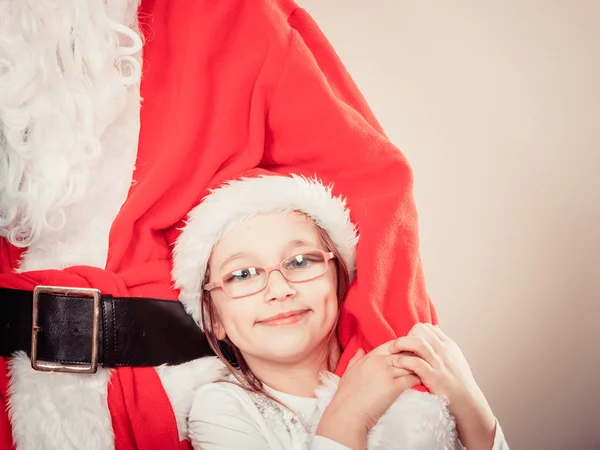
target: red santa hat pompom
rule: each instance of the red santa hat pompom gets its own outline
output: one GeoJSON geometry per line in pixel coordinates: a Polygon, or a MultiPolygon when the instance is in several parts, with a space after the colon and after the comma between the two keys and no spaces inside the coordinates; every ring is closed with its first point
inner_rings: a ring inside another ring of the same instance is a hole
{"type": "Polygon", "coordinates": [[[285,176],[275,175],[265,170],[257,169],[246,173],[234,180],[230,181],[211,191],[190,213],[180,236],[175,244],[172,275],[176,288],[180,289],[179,298],[188,312],[201,327],[202,322],[200,300],[209,259],[216,243],[241,223],[258,214],[297,211],[305,214],[314,220],[317,225],[327,232],[347,267],[351,281],[354,277],[356,262],[356,247],[358,240],[357,230],[350,217],[344,197],[333,195],[331,187],[323,184],[316,178],[310,179],[296,175],[285,176]]]}

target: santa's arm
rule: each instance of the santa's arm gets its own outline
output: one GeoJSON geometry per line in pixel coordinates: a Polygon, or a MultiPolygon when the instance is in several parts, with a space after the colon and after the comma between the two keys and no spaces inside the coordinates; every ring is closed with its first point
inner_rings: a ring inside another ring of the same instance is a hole
{"type": "Polygon", "coordinates": [[[302,9],[297,9],[288,17],[289,31],[284,60],[278,83],[272,96],[268,113],[264,165],[276,171],[316,175],[324,181],[333,183],[335,192],[347,197],[352,217],[359,227],[360,237],[357,254],[357,278],[345,302],[339,326],[340,339],[345,351],[338,372],[343,371],[349,359],[359,346],[369,350],[385,341],[407,333],[415,322],[437,322],[436,312],[426,292],[419,251],[417,215],[413,197],[413,178],[411,168],[402,154],[385,136],[362,96],[328,42],[311,18],[302,9]]]}

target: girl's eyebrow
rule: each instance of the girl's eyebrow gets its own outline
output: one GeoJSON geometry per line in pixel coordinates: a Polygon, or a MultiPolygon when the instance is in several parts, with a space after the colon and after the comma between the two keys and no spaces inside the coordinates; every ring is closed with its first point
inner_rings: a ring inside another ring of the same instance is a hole
{"type": "Polygon", "coordinates": [[[222,271],[225,266],[229,263],[235,260],[249,255],[248,254],[247,252],[236,252],[228,257],[221,265],[219,270],[222,271]]]}
{"type": "Polygon", "coordinates": [[[316,245],[315,243],[303,240],[293,240],[289,242],[287,246],[289,248],[305,246],[309,246],[316,247],[316,245]]]}

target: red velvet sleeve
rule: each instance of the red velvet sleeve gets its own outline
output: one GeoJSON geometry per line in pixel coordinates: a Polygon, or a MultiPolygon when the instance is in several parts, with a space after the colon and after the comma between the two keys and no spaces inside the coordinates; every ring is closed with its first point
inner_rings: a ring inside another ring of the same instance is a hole
{"type": "Polygon", "coordinates": [[[353,221],[359,226],[360,238],[357,253],[357,277],[345,301],[339,323],[339,335],[344,351],[338,372],[343,372],[349,359],[360,345],[367,351],[389,339],[406,334],[415,322],[438,322],[435,309],[427,293],[420,259],[417,215],[413,195],[413,176],[410,166],[400,151],[388,140],[364,99],[330,45],[313,20],[302,9],[296,9],[288,19],[290,29],[284,65],[268,111],[264,165],[276,171],[316,175],[327,183],[332,182],[336,192],[347,197],[353,221]]]}

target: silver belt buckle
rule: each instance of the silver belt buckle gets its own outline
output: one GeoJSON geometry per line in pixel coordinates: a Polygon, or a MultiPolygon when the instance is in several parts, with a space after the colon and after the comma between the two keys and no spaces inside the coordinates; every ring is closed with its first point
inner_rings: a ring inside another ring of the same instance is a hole
{"type": "Polygon", "coordinates": [[[98,362],[98,339],[100,323],[100,309],[101,294],[98,289],[49,286],[35,286],[33,293],[32,318],[31,343],[31,365],[34,370],[41,371],[88,374],[93,374],[97,372],[98,362]],[[92,328],[92,345],[90,363],[79,365],[56,363],[38,361],[38,334],[41,330],[38,324],[40,294],[49,294],[78,297],[85,297],[93,299],[92,328]]]}

